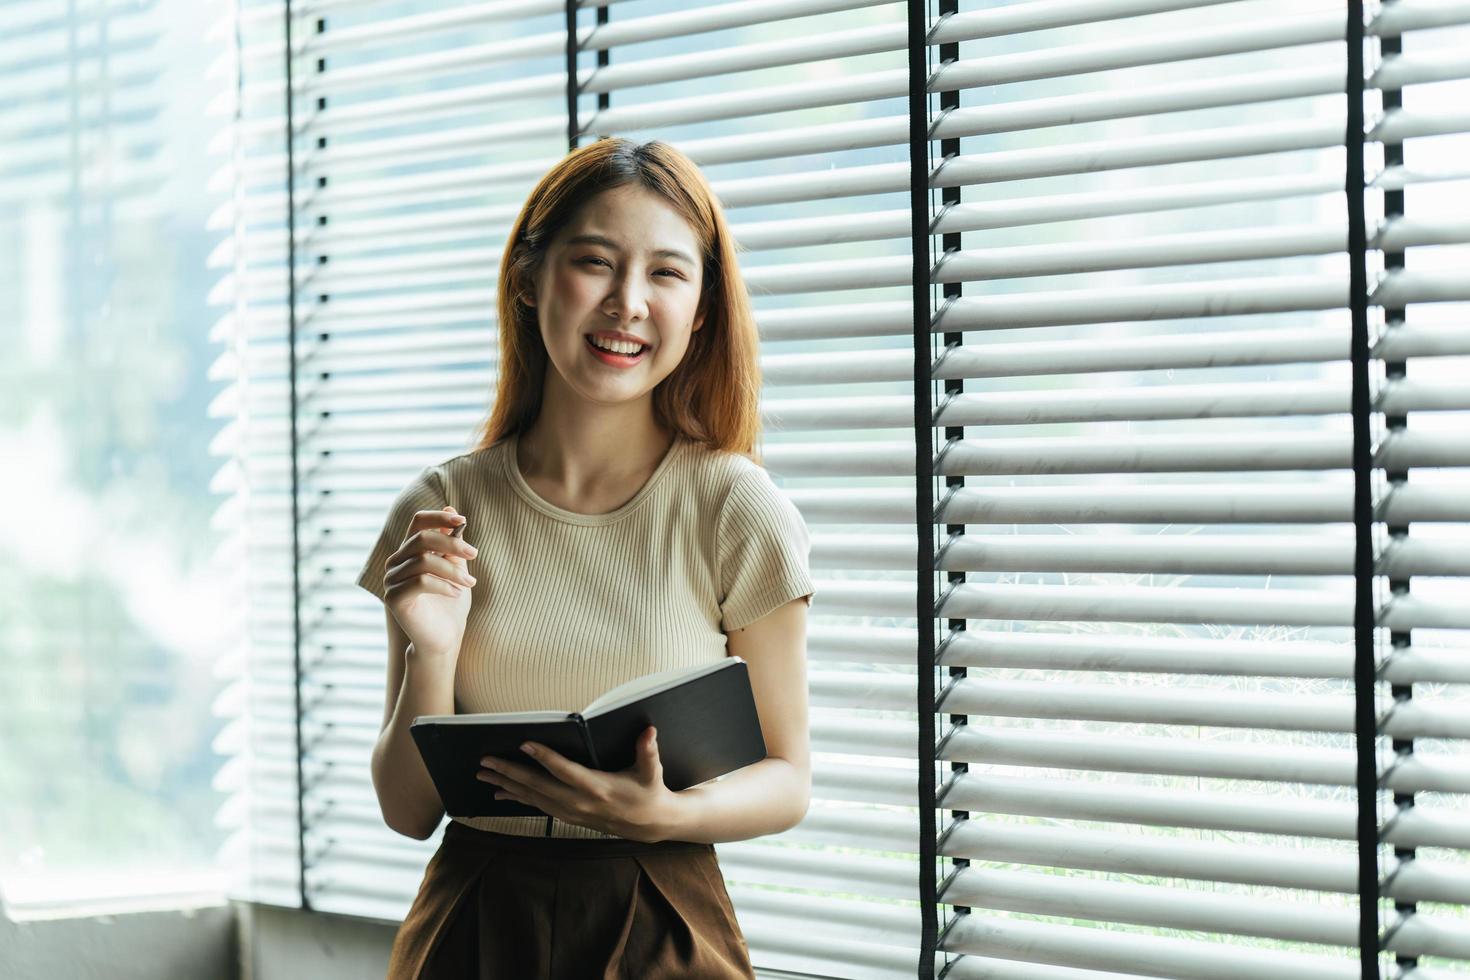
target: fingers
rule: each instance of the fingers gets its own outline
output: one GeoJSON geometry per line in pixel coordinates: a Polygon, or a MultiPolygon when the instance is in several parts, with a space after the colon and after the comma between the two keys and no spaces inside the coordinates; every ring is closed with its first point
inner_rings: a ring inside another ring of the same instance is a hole
{"type": "Polygon", "coordinates": [[[399,550],[406,553],[424,551],[440,554],[448,558],[468,560],[477,556],[477,549],[467,542],[438,530],[424,530],[413,533],[399,550]]]}
{"type": "Polygon", "coordinates": [[[466,541],[449,535],[444,530],[425,528],[411,532],[401,546],[388,557],[388,565],[403,560],[413,555],[426,552],[439,554],[460,564],[477,556],[477,549],[466,541]]]}
{"type": "Polygon", "coordinates": [[[475,557],[477,549],[462,540],[468,519],[457,513],[451,505],[437,511],[428,510],[416,512],[410,523],[408,537],[399,550],[405,554],[420,550],[433,550],[461,563],[475,557]]]}
{"type": "Polygon", "coordinates": [[[385,600],[392,601],[405,590],[412,590],[455,598],[464,594],[465,587],[430,574],[409,577],[397,582],[389,582],[385,577],[385,600]]]}
{"type": "MultiPolygon", "coordinates": [[[[463,565],[452,561],[441,555],[429,552],[416,553],[411,553],[389,566],[384,578],[385,588],[417,578],[442,581],[448,584],[471,588],[477,581],[463,565]]],[[[459,594],[454,592],[442,594],[459,594]]]]}
{"type": "Polygon", "coordinates": [[[501,789],[545,810],[550,814],[552,805],[558,807],[558,812],[571,807],[572,801],[584,792],[578,784],[546,769],[536,767],[534,762],[519,763],[493,756],[485,756],[480,761],[481,768],[476,773],[477,779],[495,784],[501,789]]]}
{"type": "Polygon", "coordinates": [[[468,519],[454,511],[452,507],[447,506],[442,510],[426,510],[416,512],[411,519],[408,531],[410,537],[413,533],[423,530],[447,531],[463,527],[468,519]]]}
{"type": "Polygon", "coordinates": [[[478,549],[453,534],[462,532],[468,520],[447,506],[441,510],[416,511],[410,522],[408,535],[402,545],[387,558],[384,580],[385,598],[421,592],[457,598],[476,584],[476,578],[468,571],[468,561],[476,556],[478,549]]]}

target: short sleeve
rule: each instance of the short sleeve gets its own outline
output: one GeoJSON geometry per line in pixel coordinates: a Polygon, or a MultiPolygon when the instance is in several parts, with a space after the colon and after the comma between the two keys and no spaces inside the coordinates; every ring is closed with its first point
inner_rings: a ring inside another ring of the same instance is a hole
{"type": "Polygon", "coordinates": [[[384,578],[387,570],[386,559],[400,547],[407,535],[412,518],[418,510],[441,510],[447,503],[442,481],[435,467],[426,469],[398,494],[390,509],[381,531],[356,580],[356,584],[368,591],[381,600],[385,599],[384,578]]]}
{"type": "Polygon", "coordinates": [[[764,469],[754,468],[744,471],[732,487],[721,510],[716,532],[720,591],[721,629],[727,633],[744,627],[791,600],[815,595],[809,571],[810,537],[805,521],[793,503],[778,489],[764,469]]]}

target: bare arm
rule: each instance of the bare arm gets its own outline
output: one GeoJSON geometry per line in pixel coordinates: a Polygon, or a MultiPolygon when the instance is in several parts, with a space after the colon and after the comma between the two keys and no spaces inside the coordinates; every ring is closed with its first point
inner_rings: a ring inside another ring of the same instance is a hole
{"type": "Polygon", "coordinates": [[[454,678],[457,656],[418,655],[390,612],[386,614],[389,643],[387,692],[384,721],[371,761],[372,780],[386,825],[397,832],[423,841],[433,834],[443,816],[444,808],[408,728],[418,715],[454,713],[454,678]]]}
{"type": "Polygon", "coordinates": [[[783,832],[800,822],[808,810],[811,780],[805,635],[808,603],[805,597],[788,602],[747,627],[728,634],[727,653],[746,660],[769,757],[719,779],[675,793],[678,805],[663,838],[712,843],[747,839],[783,832]]]}
{"type": "Polygon", "coordinates": [[[416,716],[455,713],[454,681],[474,579],[465,566],[476,550],[458,537],[465,521],[448,506],[442,511],[419,511],[413,516],[405,543],[387,559],[384,594],[387,622],[388,658],[384,721],[371,760],[372,779],[386,825],[399,833],[421,840],[433,835],[444,813],[443,806],[409,730],[416,716]]]}

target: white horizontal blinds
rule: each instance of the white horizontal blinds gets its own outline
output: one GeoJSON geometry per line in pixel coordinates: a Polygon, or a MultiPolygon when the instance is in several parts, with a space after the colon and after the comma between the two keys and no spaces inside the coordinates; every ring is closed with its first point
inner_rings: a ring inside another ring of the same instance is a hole
{"type": "MultiPolygon", "coordinates": [[[[935,183],[962,187],[962,202],[938,216],[935,231],[964,233],[959,248],[937,264],[933,281],[963,287],[937,314],[935,329],[963,335],[936,363],[935,379],[965,383],[938,411],[934,424],[966,427],[937,457],[938,474],[965,480],[943,500],[936,522],[967,527],[941,551],[939,569],[966,576],[943,596],[938,615],[966,627],[946,634],[941,664],[960,673],[939,705],[944,717],[967,715],[942,744],[940,757],[958,770],[944,788],[941,852],[957,863],[942,892],[952,976],[1106,978],[1358,977],[1353,710],[1353,545],[1345,194],[1345,18],[1339,3],[1229,3],[1168,11],[1033,0],[996,9],[967,4],[935,28],[931,42],[960,41],[959,58],[935,87],[972,84],[931,135],[960,137],[960,155],[940,166],[935,183]]],[[[1466,823],[1425,807],[1383,827],[1390,848],[1421,850],[1409,867],[1386,855],[1385,944],[1393,956],[1462,957],[1470,878],[1445,848],[1463,847],[1466,823]],[[1391,904],[1421,902],[1411,923],[1391,904]]],[[[1415,418],[1449,418],[1465,408],[1463,386],[1414,373],[1382,385],[1379,405],[1415,418]]],[[[1431,535],[1413,534],[1382,559],[1396,577],[1464,575],[1462,558],[1431,535]]],[[[1414,470],[1464,452],[1463,438],[1426,428],[1387,435],[1379,459],[1414,470]]],[[[1453,702],[1425,695],[1384,720],[1383,732],[1403,740],[1464,728],[1453,702]]],[[[1397,521],[1464,522],[1468,496],[1413,479],[1414,490],[1392,501],[1397,521]]],[[[1464,765],[1417,770],[1418,756],[1382,776],[1393,793],[1470,790],[1464,765]]],[[[1403,356],[1438,361],[1465,348],[1457,323],[1425,320],[1423,332],[1397,335],[1403,356]]],[[[1398,605],[1388,615],[1412,631],[1463,617],[1464,592],[1398,605]]],[[[1388,58],[1382,70],[1420,83],[1467,74],[1470,64],[1447,57],[1388,58]]],[[[1424,251],[1458,234],[1455,216],[1443,209],[1393,230],[1424,251]]],[[[1376,36],[1463,15],[1406,1],[1370,29],[1376,36]]],[[[1404,281],[1415,303],[1455,290],[1404,281]]],[[[1452,118],[1397,122],[1422,133],[1444,132],[1452,118]]],[[[899,442],[882,459],[903,460],[899,442]]]]}
{"type": "MultiPolygon", "coordinates": [[[[1377,440],[1414,438],[1439,449],[1438,457],[1419,465],[1383,464],[1375,474],[1377,507],[1383,512],[1406,493],[1425,493],[1456,504],[1438,515],[1386,514],[1375,528],[1380,576],[1380,661],[1385,682],[1382,730],[1394,735],[1382,761],[1392,793],[1380,803],[1380,821],[1389,836],[1404,823],[1441,831],[1433,839],[1394,845],[1386,877],[1425,867],[1441,868],[1461,882],[1470,874],[1470,647],[1470,489],[1470,415],[1458,404],[1439,411],[1383,404],[1373,418],[1377,440]],[[1441,559],[1403,562],[1401,558],[1427,546],[1441,559]],[[1395,785],[1398,774],[1416,771],[1424,777],[1395,785]],[[1405,732],[1404,715],[1422,720],[1405,732]]],[[[1379,386],[1413,385],[1463,393],[1470,349],[1470,175],[1463,171],[1470,152],[1470,121],[1462,112],[1469,99],[1470,3],[1443,4],[1440,13],[1460,26],[1429,27],[1381,37],[1367,52],[1367,146],[1370,331],[1381,351],[1379,386]],[[1402,339],[1418,335],[1447,340],[1436,348],[1402,348],[1402,339]],[[1416,226],[1442,229],[1431,240],[1411,233],[1416,226]],[[1421,290],[1435,282],[1440,292],[1427,298],[1421,290]],[[1437,71],[1408,71],[1403,66],[1437,66],[1437,71]],[[1428,120],[1439,121],[1421,136],[1428,120]]],[[[1389,927],[1421,934],[1413,948],[1397,950],[1397,968],[1406,976],[1470,976],[1470,904],[1465,896],[1435,895],[1398,903],[1389,927]]],[[[1403,17],[1411,8],[1388,2],[1375,14],[1380,23],[1403,17]]]]}
{"type": "Polygon", "coordinates": [[[611,44],[609,66],[583,80],[584,94],[608,92],[610,106],[585,120],[592,133],[669,141],[702,166],[731,221],[762,336],[764,461],[775,480],[801,509],[813,533],[812,563],[817,592],[809,617],[808,648],[813,791],[804,822],[782,835],[716,845],[728,887],[756,969],[865,980],[914,975],[920,954],[919,841],[916,817],[912,416],[890,406],[912,404],[909,239],[905,13],[902,3],[705,3],[686,9],[672,2],[638,0],[619,6],[583,48],[611,44]],[[907,440],[909,471],[859,462],[907,440]],[[662,23],[681,25],[681,35],[657,43],[634,44],[662,23]],[[819,466],[823,452],[859,465],[819,466]]]}
{"type": "MultiPolygon", "coordinates": [[[[465,451],[494,388],[494,287],[506,228],[535,180],[565,153],[565,10],[561,3],[450,4],[294,2],[295,183],[303,760],[307,902],[315,909],[398,920],[406,913],[436,841],[414,842],[385,828],[371,782],[368,764],[384,711],[383,608],[352,582],[393,498],[424,466],[465,451]]],[[[268,569],[252,614],[270,617],[268,641],[257,642],[251,662],[255,720],[271,722],[252,742],[267,759],[249,784],[271,804],[255,807],[257,876],[267,900],[296,905],[295,756],[290,618],[289,394],[285,307],[286,283],[282,10],[241,10],[240,138],[261,151],[235,163],[237,250],[234,287],[252,302],[231,321],[239,351],[227,364],[238,380],[220,406],[241,418],[237,452],[250,461],[253,568],[268,569]]]]}
{"type": "Polygon", "coordinates": [[[304,491],[307,502],[321,501],[319,522],[310,532],[319,553],[305,564],[319,577],[320,627],[306,645],[318,661],[309,678],[314,714],[335,733],[318,754],[333,772],[317,793],[331,811],[307,829],[312,851],[308,882],[316,908],[401,919],[416,890],[429,849],[385,829],[367,768],[383,713],[383,607],[352,584],[393,497],[423,466],[466,451],[494,390],[494,291],[506,229],[537,178],[566,152],[564,6],[560,4],[401,3],[332,9],[319,36],[326,65],[303,95],[326,101],[311,131],[321,141],[302,162],[303,174],[325,180],[324,199],[302,205],[309,224],[331,233],[308,247],[327,259],[323,278],[312,287],[323,365],[303,418],[322,417],[306,451],[324,464],[304,491]]]}
{"type": "MultiPolygon", "coordinates": [[[[1131,0],[1034,0],[950,17],[930,40],[964,44],[947,76],[965,98],[934,130],[965,147],[933,180],[965,190],[934,230],[969,234],[932,278],[965,287],[933,324],[966,340],[936,363],[935,379],[967,382],[935,423],[969,427],[936,468],[967,483],[942,503],[938,522],[976,525],[941,555],[941,568],[969,574],[940,615],[973,620],[944,660],[971,673],[944,708],[973,718],[946,746],[945,760],[970,766],[945,801],[971,814],[945,841],[944,854],[967,860],[945,897],[974,911],[946,938],[959,976],[1346,976],[1355,940],[1351,678],[1350,421],[1347,416],[1341,13],[1331,6],[1131,0]]],[[[612,53],[606,70],[582,69],[583,110],[609,96],[591,131],[670,139],[706,167],[736,226],[764,340],[766,463],[814,527],[819,594],[809,638],[817,798],[805,823],[780,839],[719,846],[756,964],[850,978],[908,973],[918,956],[912,467],[903,8],[855,2],[706,4],[684,12],[632,0],[581,46],[612,53]]],[[[384,831],[364,768],[381,713],[381,611],[348,582],[392,494],[480,417],[493,375],[491,304],[503,228],[533,182],[564,150],[561,4],[399,6],[320,3],[298,6],[298,224],[301,332],[309,890],[315,907],[401,917],[430,849],[384,831]]],[[[238,231],[218,296],[236,305],[217,330],[233,345],[216,370],[236,381],[215,407],[238,417],[220,442],[228,514],[253,513],[246,569],[280,569],[289,556],[282,176],[279,7],[240,10],[242,84],[235,208],[219,217],[238,231]]],[[[1432,685],[1464,682],[1456,648],[1426,646],[1456,601],[1418,602],[1421,585],[1463,574],[1453,550],[1414,534],[1384,557],[1384,570],[1414,578],[1414,602],[1395,601],[1385,618],[1414,645],[1383,670],[1416,696],[1384,722],[1387,736],[1415,739],[1416,756],[1384,769],[1385,786],[1425,804],[1387,827],[1385,840],[1416,855],[1389,868],[1386,895],[1419,908],[1388,942],[1401,955],[1453,955],[1444,925],[1470,895],[1455,833],[1428,807],[1465,792],[1464,772],[1428,754],[1460,731],[1456,704],[1432,685]]],[[[256,813],[257,886],[294,905],[294,731],[290,724],[289,575],[253,585],[253,685],[238,683],[224,704],[262,703],[252,740],[232,726],[239,815],[256,813]]],[[[1420,425],[1463,408],[1458,387],[1387,385],[1383,405],[1415,419],[1380,445],[1381,465],[1414,474],[1381,505],[1388,522],[1464,523],[1464,494],[1426,469],[1464,464],[1464,430],[1420,425]]],[[[1458,323],[1417,314],[1465,297],[1461,280],[1401,275],[1374,295],[1416,311],[1374,354],[1434,364],[1470,350],[1458,323]]],[[[1372,25],[1380,36],[1465,23],[1460,4],[1399,2],[1372,25]]],[[[1432,253],[1460,227],[1446,208],[1392,229],[1401,248],[1432,253]]],[[[1424,86],[1456,75],[1455,56],[1388,60],[1377,78],[1424,86]]],[[[1410,142],[1465,128],[1445,110],[1386,120],[1379,133],[1410,142]]],[[[1419,187],[1468,173],[1454,157],[1379,177],[1419,187]]]]}
{"type": "Polygon", "coordinates": [[[282,5],[277,2],[223,9],[210,34],[227,52],[210,70],[234,79],[209,108],[221,123],[211,148],[222,160],[210,182],[228,198],[209,218],[210,229],[232,233],[207,259],[217,278],[209,298],[220,311],[209,338],[223,348],[210,369],[210,379],[224,384],[208,411],[222,425],[210,449],[222,461],[211,486],[223,498],[217,513],[222,567],[228,569],[240,600],[241,642],[219,656],[217,670],[224,687],[213,708],[226,722],[213,747],[226,759],[214,787],[227,795],[216,821],[227,834],[220,861],[231,873],[231,898],[292,907],[299,905],[297,760],[294,692],[291,479],[288,439],[273,436],[290,409],[284,359],[277,354],[287,343],[284,239],[285,189],[283,104],[266,105],[239,96],[284,75],[282,58],[240,60],[240,45],[282,29],[282,5]]]}
{"type": "Polygon", "coordinates": [[[0,161],[0,209],[22,209],[31,203],[77,193],[79,182],[104,184],[108,198],[119,202],[126,217],[139,209],[133,202],[155,192],[166,176],[157,124],[159,35],[158,19],[147,4],[94,1],[61,6],[37,0],[15,0],[0,10],[0,81],[6,96],[0,112],[0,136],[5,142],[5,156],[0,161]],[[95,162],[104,156],[109,162],[104,172],[95,162]]]}

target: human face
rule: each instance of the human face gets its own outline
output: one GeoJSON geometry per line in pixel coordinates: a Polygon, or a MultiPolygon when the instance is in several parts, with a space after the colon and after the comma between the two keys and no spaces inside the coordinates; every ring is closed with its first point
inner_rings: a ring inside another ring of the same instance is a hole
{"type": "Polygon", "coordinates": [[[624,405],[650,399],[653,389],[674,371],[684,357],[692,334],[702,327],[703,317],[696,312],[702,289],[701,250],[694,230],[660,195],[634,185],[622,185],[591,197],[577,216],[552,239],[536,278],[536,293],[530,304],[537,308],[541,335],[549,356],[545,398],[569,398],[603,406],[624,405]],[[598,350],[591,338],[614,339],[619,335],[646,346],[631,358],[598,350]]]}

